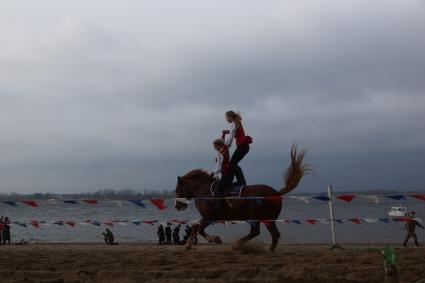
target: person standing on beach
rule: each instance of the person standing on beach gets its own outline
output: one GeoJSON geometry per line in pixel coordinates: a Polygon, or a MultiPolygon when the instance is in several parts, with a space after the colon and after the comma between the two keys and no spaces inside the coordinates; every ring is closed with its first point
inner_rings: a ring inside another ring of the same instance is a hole
{"type": "Polygon", "coordinates": [[[228,111],[225,115],[227,122],[230,123],[230,130],[222,130],[222,138],[224,141],[227,134],[229,135],[226,141],[225,140],[225,145],[230,148],[235,138],[236,142],[236,148],[231,157],[230,162],[230,166],[228,172],[222,176],[218,185],[218,191],[220,195],[217,197],[224,197],[224,193],[227,187],[233,182],[233,178],[236,176],[237,181],[238,185],[242,186],[246,185],[246,181],[242,169],[237,165],[244,157],[248,153],[250,148],[249,144],[253,143],[252,142],[252,138],[250,136],[246,136],[244,129],[242,125],[242,119],[239,113],[232,111],[228,111]]]}
{"type": "Polygon", "coordinates": [[[172,230],[170,226],[172,224],[168,223],[165,229],[165,233],[167,242],[167,244],[171,244],[172,236],[172,230]]]}
{"type": "Polygon", "coordinates": [[[117,243],[114,243],[114,236],[112,232],[107,228],[106,228],[105,232],[101,233],[104,235],[104,240],[106,244],[110,245],[114,245],[117,243]]]}
{"type": "Polygon", "coordinates": [[[159,240],[159,245],[160,245],[164,244],[165,240],[165,235],[164,228],[162,224],[160,224],[158,228],[157,233],[159,240]]]}
{"type": "Polygon", "coordinates": [[[0,246],[2,242],[2,236],[3,222],[3,216],[1,216],[0,219],[0,246]]]}
{"type": "Polygon", "coordinates": [[[415,218],[415,213],[413,210],[409,215],[410,219],[406,222],[404,229],[407,232],[406,237],[403,243],[403,246],[406,247],[407,245],[407,243],[411,236],[414,240],[416,246],[420,246],[419,242],[418,244],[417,236],[415,232],[416,226],[418,226],[424,229],[424,226],[422,225],[414,219],[412,218],[415,218]]]}
{"type": "Polygon", "coordinates": [[[2,224],[3,224],[2,227],[1,231],[2,237],[2,244],[5,245],[7,241],[10,246],[11,242],[10,229],[9,223],[10,224],[8,217],[5,217],[5,218],[2,224]]]}
{"type": "Polygon", "coordinates": [[[173,241],[175,245],[176,245],[180,244],[179,233],[180,233],[180,229],[181,225],[179,224],[174,228],[173,232],[172,237],[173,235],[173,241]]]}

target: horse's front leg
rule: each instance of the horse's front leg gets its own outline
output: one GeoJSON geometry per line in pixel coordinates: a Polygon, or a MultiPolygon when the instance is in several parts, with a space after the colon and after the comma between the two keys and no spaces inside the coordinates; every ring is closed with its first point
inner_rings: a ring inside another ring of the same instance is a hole
{"type": "Polygon", "coordinates": [[[219,244],[223,243],[222,242],[221,238],[218,236],[212,235],[208,235],[205,231],[206,227],[208,227],[209,226],[211,222],[209,221],[201,220],[199,230],[199,234],[205,238],[208,242],[213,242],[219,244]]]}
{"type": "Polygon", "coordinates": [[[200,224],[193,224],[191,230],[191,232],[187,240],[185,245],[185,249],[186,251],[190,250],[193,243],[193,240],[196,235],[197,235],[199,230],[200,224]]]}

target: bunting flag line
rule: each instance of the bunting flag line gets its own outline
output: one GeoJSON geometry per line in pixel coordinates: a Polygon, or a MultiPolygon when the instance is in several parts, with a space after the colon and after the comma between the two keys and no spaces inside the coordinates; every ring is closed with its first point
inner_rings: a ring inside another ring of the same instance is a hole
{"type": "MultiPolygon", "coordinates": [[[[81,225],[85,226],[89,225],[100,226],[116,227],[114,223],[121,226],[125,226],[130,223],[136,225],[143,223],[150,225],[160,224],[165,225],[174,223],[175,225],[180,224],[185,225],[199,223],[199,220],[185,220],[173,219],[168,221],[160,220],[108,220],[104,221],[90,220],[86,220],[82,222],[72,221],[65,221],[61,220],[52,222],[32,220],[28,222],[16,221],[10,223],[27,228],[28,226],[32,226],[37,229],[41,229],[41,225],[48,226],[52,225],[65,226],[65,224],[73,228],[77,225],[81,225]]],[[[278,219],[274,220],[219,220],[211,221],[210,224],[223,224],[227,225],[232,224],[238,224],[247,223],[253,225],[258,221],[266,226],[274,222],[300,225],[305,224],[314,226],[317,224],[328,225],[331,221],[331,219],[278,219]]],[[[413,221],[413,220],[418,222],[423,223],[422,218],[396,217],[392,218],[358,218],[338,219],[334,219],[335,222],[339,224],[346,224],[350,223],[356,225],[364,223],[368,224],[381,222],[386,224],[413,221]]]]}
{"type": "MultiPolygon", "coordinates": [[[[383,195],[342,194],[338,195],[335,195],[330,198],[324,195],[300,196],[278,196],[250,197],[227,197],[224,199],[231,201],[237,199],[246,199],[254,201],[260,205],[264,201],[295,200],[300,201],[306,204],[311,204],[310,200],[320,201],[324,202],[329,201],[332,199],[342,201],[347,203],[351,203],[356,199],[363,199],[377,204],[380,203],[380,198],[393,199],[391,200],[404,201],[411,199],[421,201],[425,201],[425,194],[411,194],[389,195],[383,195]]],[[[21,207],[17,203],[22,203],[28,206],[35,208],[39,207],[39,203],[62,203],[66,205],[86,204],[93,205],[98,205],[102,203],[116,203],[118,207],[122,207],[122,202],[129,202],[141,208],[146,208],[146,202],[149,202],[160,210],[167,209],[166,201],[171,200],[188,204],[193,201],[183,198],[147,198],[145,199],[115,200],[107,200],[85,199],[78,200],[74,199],[66,200],[58,200],[54,199],[50,200],[38,200],[2,201],[0,199],[0,203],[17,208],[21,207]]],[[[210,197],[203,197],[201,198],[193,198],[193,200],[199,200],[212,201],[218,198],[210,197]]]]}

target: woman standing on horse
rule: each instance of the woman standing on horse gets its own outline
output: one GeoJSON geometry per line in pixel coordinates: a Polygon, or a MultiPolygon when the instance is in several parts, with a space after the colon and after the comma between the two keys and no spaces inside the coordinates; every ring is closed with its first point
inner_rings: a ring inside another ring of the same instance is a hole
{"type": "Polygon", "coordinates": [[[227,122],[230,123],[230,130],[222,130],[222,138],[225,142],[227,148],[230,148],[232,144],[234,139],[236,140],[236,148],[231,157],[230,162],[230,167],[228,171],[222,177],[220,181],[219,188],[220,193],[223,194],[227,186],[229,186],[232,182],[235,175],[240,186],[246,185],[246,181],[242,169],[237,165],[249,151],[249,146],[252,142],[252,138],[250,136],[246,136],[242,124],[242,119],[239,113],[235,113],[234,111],[228,111],[225,115],[227,122]],[[228,134],[227,140],[224,138],[228,134]]]}

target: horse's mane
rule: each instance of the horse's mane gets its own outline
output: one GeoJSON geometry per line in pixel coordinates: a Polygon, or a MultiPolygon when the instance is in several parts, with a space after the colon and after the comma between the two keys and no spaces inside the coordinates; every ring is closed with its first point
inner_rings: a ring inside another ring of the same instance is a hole
{"type": "Polygon", "coordinates": [[[209,180],[210,176],[209,173],[202,169],[197,169],[190,171],[181,178],[190,179],[203,179],[208,178],[209,180]]]}

